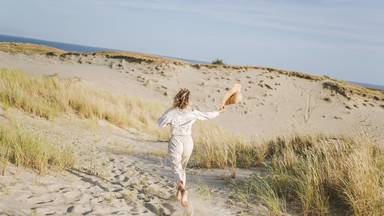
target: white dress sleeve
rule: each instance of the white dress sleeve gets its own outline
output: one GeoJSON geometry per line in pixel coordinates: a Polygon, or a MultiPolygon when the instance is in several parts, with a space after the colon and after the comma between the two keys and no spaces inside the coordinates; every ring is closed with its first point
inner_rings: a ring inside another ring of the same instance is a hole
{"type": "Polygon", "coordinates": [[[193,110],[192,112],[194,113],[198,120],[209,120],[214,118],[218,116],[219,114],[219,112],[218,111],[208,112],[201,112],[197,110],[193,110]]]}
{"type": "Polygon", "coordinates": [[[157,122],[160,127],[163,128],[168,124],[171,123],[171,119],[169,115],[169,113],[171,109],[167,109],[169,110],[165,111],[163,115],[159,118],[157,122]]]}

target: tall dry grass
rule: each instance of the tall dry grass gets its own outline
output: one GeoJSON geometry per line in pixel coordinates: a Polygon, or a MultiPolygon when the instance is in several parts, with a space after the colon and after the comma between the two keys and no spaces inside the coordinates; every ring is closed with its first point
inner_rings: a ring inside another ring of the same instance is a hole
{"type": "Polygon", "coordinates": [[[260,143],[248,140],[243,137],[233,134],[222,129],[212,123],[206,122],[198,122],[194,125],[192,134],[194,141],[194,152],[191,157],[191,162],[194,166],[208,168],[214,167],[219,168],[231,167],[232,168],[240,167],[249,168],[253,166],[258,166],[264,162],[266,151],[265,146],[260,143]]]}
{"type": "Polygon", "coordinates": [[[61,81],[56,78],[51,77],[37,76],[33,77],[23,72],[12,70],[0,69],[0,100],[5,105],[19,108],[36,115],[48,119],[52,119],[61,114],[75,113],[84,118],[89,118],[104,119],[120,127],[131,127],[145,133],[153,135],[162,139],[167,139],[169,135],[166,130],[161,129],[155,124],[153,124],[162,113],[163,107],[157,103],[151,102],[147,102],[137,99],[114,95],[104,91],[87,89],[76,84],[70,81],[61,81]]]}
{"type": "Polygon", "coordinates": [[[0,170],[2,175],[4,175],[9,162],[13,163],[17,167],[23,166],[37,170],[39,174],[43,174],[48,170],[60,171],[64,169],[73,167],[75,160],[73,156],[72,149],[66,148],[53,147],[45,138],[43,134],[26,129],[26,127],[16,122],[11,122],[8,126],[4,125],[0,125],[0,163],[1,161],[0,170]]]}
{"type": "Polygon", "coordinates": [[[282,138],[266,143],[269,147],[267,158],[271,158],[271,163],[268,167],[271,173],[267,177],[250,179],[246,184],[250,187],[260,196],[259,200],[263,201],[274,213],[282,213],[282,207],[287,203],[300,209],[303,215],[384,215],[384,152],[381,146],[376,145],[367,135],[359,135],[352,138],[341,137],[333,138],[322,136],[315,136],[287,138],[282,138]],[[276,205],[276,197],[279,197],[281,205],[276,205]]]}

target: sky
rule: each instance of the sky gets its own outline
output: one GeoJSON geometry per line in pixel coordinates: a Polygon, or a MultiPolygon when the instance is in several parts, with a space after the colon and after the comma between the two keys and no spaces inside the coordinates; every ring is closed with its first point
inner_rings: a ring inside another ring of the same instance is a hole
{"type": "Polygon", "coordinates": [[[0,0],[0,34],[18,36],[53,41],[108,48],[166,56],[210,62],[216,59],[221,59],[228,65],[247,65],[269,67],[318,75],[325,75],[342,80],[380,85],[384,85],[384,0],[188,0],[34,0],[0,0]]]}

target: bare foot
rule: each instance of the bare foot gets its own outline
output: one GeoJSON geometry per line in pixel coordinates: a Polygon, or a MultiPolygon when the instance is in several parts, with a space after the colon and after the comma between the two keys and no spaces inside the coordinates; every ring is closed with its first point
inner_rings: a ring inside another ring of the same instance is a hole
{"type": "Polygon", "coordinates": [[[181,191],[179,188],[176,195],[176,200],[179,201],[181,200],[181,191]]]}
{"type": "Polygon", "coordinates": [[[188,191],[184,189],[182,191],[181,189],[181,194],[182,196],[181,201],[181,205],[185,208],[189,207],[188,206],[188,201],[187,199],[188,191]]]}

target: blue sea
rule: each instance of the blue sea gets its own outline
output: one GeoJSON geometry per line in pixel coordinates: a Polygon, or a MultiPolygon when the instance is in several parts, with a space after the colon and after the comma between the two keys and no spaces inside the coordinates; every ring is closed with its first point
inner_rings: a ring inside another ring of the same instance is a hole
{"type": "Polygon", "coordinates": [[[44,45],[60,49],[68,52],[89,53],[103,51],[123,51],[121,50],[111,49],[96,47],[85,46],[73,44],[56,42],[29,38],[5,35],[0,34],[0,42],[7,42],[26,43],[44,45]]]}
{"type": "MultiPolygon", "coordinates": [[[[86,46],[74,44],[65,43],[49,41],[29,38],[13,36],[6,35],[0,34],[0,42],[6,42],[27,43],[43,45],[44,45],[57,48],[68,52],[87,53],[97,52],[102,51],[117,51],[128,52],[125,50],[121,50],[105,48],[97,47],[86,46]]],[[[378,89],[384,90],[384,86],[362,83],[346,81],[348,82],[357,85],[362,86],[367,88],[378,89]]],[[[169,58],[179,60],[195,63],[209,64],[209,62],[194,60],[185,59],[172,57],[156,55],[157,56],[169,58]]]]}

